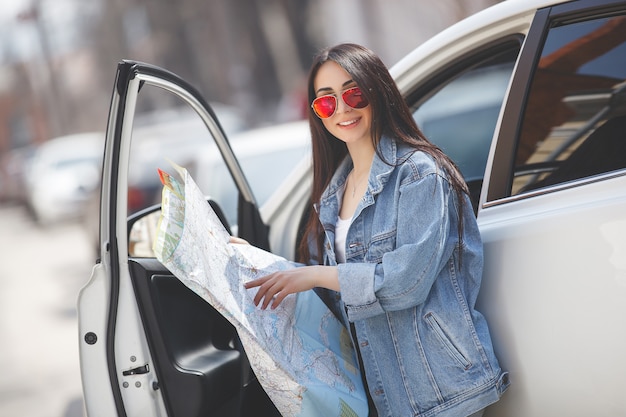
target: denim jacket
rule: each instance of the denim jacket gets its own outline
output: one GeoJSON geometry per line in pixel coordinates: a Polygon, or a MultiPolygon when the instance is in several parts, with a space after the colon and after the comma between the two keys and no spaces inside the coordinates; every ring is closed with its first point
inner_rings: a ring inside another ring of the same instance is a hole
{"type": "MultiPolygon", "coordinates": [[[[456,196],[445,174],[431,157],[384,137],[378,147],[384,161],[376,154],[371,168],[367,189],[354,214],[346,239],[346,263],[337,265],[341,292],[319,289],[315,290],[347,325],[353,322],[369,390],[380,417],[422,416],[460,417],[469,415],[498,400],[509,384],[508,374],[502,371],[495,356],[486,320],[474,307],[481,282],[483,262],[482,244],[470,200],[466,198],[464,212],[463,246],[459,247],[457,204],[456,196]]],[[[348,156],[340,166],[315,208],[325,231],[324,260],[325,265],[336,265],[334,250],[334,231],[342,197],[338,191],[343,188],[352,163],[348,156]]]]}

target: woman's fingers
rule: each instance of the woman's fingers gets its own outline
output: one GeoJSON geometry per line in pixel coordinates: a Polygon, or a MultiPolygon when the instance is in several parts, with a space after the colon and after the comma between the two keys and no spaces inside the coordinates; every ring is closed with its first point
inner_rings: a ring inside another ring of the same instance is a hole
{"type": "Polygon", "coordinates": [[[266,276],[250,281],[244,284],[245,288],[248,289],[258,287],[258,290],[254,298],[254,304],[258,306],[262,299],[264,302],[262,308],[266,308],[269,302],[274,296],[275,292],[279,290],[275,288],[274,273],[266,276]]]}
{"type": "Polygon", "coordinates": [[[317,285],[319,280],[325,288],[336,289],[338,285],[336,270],[332,268],[316,266],[303,266],[297,268],[280,271],[275,272],[266,276],[252,280],[244,284],[247,289],[258,287],[258,290],[253,302],[258,306],[261,301],[263,310],[271,304],[272,308],[277,308],[287,295],[312,289],[317,285]],[[328,277],[324,278],[326,274],[328,277]]]}
{"type": "Polygon", "coordinates": [[[248,289],[260,286],[261,285],[271,276],[269,275],[267,276],[266,276],[249,281],[245,283],[244,284],[245,288],[248,289]]]}
{"type": "Polygon", "coordinates": [[[305,274],[301,274],[302,271],[296,269],[288,271],[280,271],[248,282],[244,284],[247,289],[258,287],[257,295],[255,295],[254,302],[257,306],[262,302],[261,306],[264,310],[270,305],[274,309],[284,300],[287,295],[298,292],[304,291],[310,289],[314,286],[305,274]]]}
{"type": "Polygon", "coordinates": [[[266,309],[269,302],[274,296],[275,291],[273,291],[274,286],[272,280],[268,279],[264,284],[260,286],[258,291],[254,299],[254,303],[258,306],[261,301],[263,301],[262,308],[266,309]]]}

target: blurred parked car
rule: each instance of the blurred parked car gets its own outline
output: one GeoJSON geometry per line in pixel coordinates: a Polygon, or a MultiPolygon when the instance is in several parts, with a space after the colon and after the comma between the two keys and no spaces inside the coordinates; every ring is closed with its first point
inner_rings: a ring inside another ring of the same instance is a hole
{"type": "Polygon", "coordinates": [[[104,132],[90,132],[54,138],[49,140],[37,146],[27,167],[25,176],[26,182],[27,204],[38,223],[45,225],[58,221],[78,218],[82,215],[88,198],[98,186],[104,149],[104,132]]]}
{"type": "MultiPolygon", "coordinates": [[[[626,179],[626,0],[507,0],[456,24],[414,50],[390,70],[425,133],[457,161],[470,187],[485,250],[484,278],[477,306],[490,322],[497,357],[510,374],[511,385],[501,400],[486,410],[485,417],[592,416],[607,417],[626,415],[626,398],[622,393],[622,377],[626,372],[626,179]]],[[[125,185],[114,179],[126,176],[125,162],[131,149],[130,136],[115,123],[107,134],[103,214],[101,259],[79,297],[80,360],[87,415],[247,416],[276,414],[249,367],[233,328],[229,323],[153,258],[128,252],[129,230],[149,217],[149,210],[127,218],[124,209],[125,185]]],[[[311,160],[303,159],[259,209],[243,167],[196,90],[170,72],[140,63],[125,62],[118,69],[111,120],[122,122],[132,114],[135,97],[149,85],[167,89],[196,109],[216,143],[240,196],[235,213],[225,213],[225,218],[237,217],[237,234],[252,243],[294,260],[301,221],[310,212],[311,160]]],[[[217,198],[210,203],[219,208],[223,204],[217,198]]]]}

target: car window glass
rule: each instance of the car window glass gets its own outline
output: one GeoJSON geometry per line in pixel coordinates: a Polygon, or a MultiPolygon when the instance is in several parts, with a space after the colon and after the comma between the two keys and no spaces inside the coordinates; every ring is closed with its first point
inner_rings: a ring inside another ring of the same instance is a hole
{"type": "MultiPolygon", "coordinates": [[[[242,146],[234,142],[234,151],[245,175],[249,181],[259,207],[263,205],[294,168],[296,163],[306,156],[306,147],[300,146],[286,147],[278,149],[265,149],[252,153],[243,151],[242,146]]],[[[229,191],[234,187],[234,183],[228,172],[225,164],[215,164],[216,160],[212,158],[199,168],[199,174],[202,178],[202,182],[210,192],[209,196],[213,199],[220,202],[221,207],[230,225],[235,225],[237,221],[236,212],[238,195],[229,191]]]]}
{"type": "Polygon", "coordinates": [[[530,88],[515,158],[514,178],[511,188],[511,195],[626,168],[626,81],[626,16],[614,16],[567,24],[551,28],[545,41],[530,88]]]}
{"type": "Polygon", "coordinates": [[[505,51],[495,55],[491,54],[477,62],[475,57],[470,58],[472,62],[465,62],[457,66],[463,70],[437,84],[436,88],[429,93],[420,95],[429,97],[418,104],[413,104],[414,111],[413,115],[418,125],[427,137],[453,159],[461,171],[470,189],[475,210],[477,205],[491,142],[500,110],[519,50],[519,44],[514,44],[505,51]]]}
{"type": "MultiPolygon", "coordinates": [[[[239,191],[210,133],[197,113],[181,100],[164,90],[151,86],[144,86],[140,92],[137,104],[138,113],[133,125],[128,183],[128,215],[161,203],[162,187],[158,174],[158,168],[175,175],[175,171],[169,161],[186,168],[202,192],[220,207],[229,226],[236,233],[239,191]]],[[[238,116],[224,106],[212,106],[229,139],[234,153],[250,185],[259,208],[287,177],[295,166],[310,153],[310,141],[307,127],[306,135],[302,135],[301,127],[292,129],[287,126],[289,140],[283,140],[285,127],[276,131],[248,130],[243,134],[245,124],[241,123],[238,116]]],[[[158,213],[143,221],[137,221],[131,231],[129,246],[132,256],[141,257],[152,256],[151,235],[158,219],[158,213]]]]}
{"type": "MultiPolygon", "coordinates": [[[[202,191],[206,194],[211,194],[207,183],[197,177],[198,165],[203,162],[202,158],[207,154],[215,156],[214,164],[224,164],[212,137],[199,115],[183,102],[160,88],[145,85],[139,94],[137,106],[138,113],[134,121],[132,136],[128,184],[128,210],[129,214],[161,202],[162,185],[159,178],[157,168],[173,174],[174,170],[170,161],[187,169],[202,191]],[[141,109],[149,109],[142,112],[141,109]]],[[[237,189],[231,180],[230,193],[237,195],[237,189]]]]}
{"type": "MultiPolygon", "coordinates": [[[[237,219],[237,204],[230,204],[231,199],[236,201],[238,191],[227,169],[219,151],[209,131],[198,114],[180,99],[158,87],[144,85],[138,96],[137,103],[137,112],[133,124],[128,181],[128,214],[130,215],[148,207],[161,203],[162,188],[157,169],[176,175],[170,161],[187,169],[204,194],[211,197],[221,207],[228,219],[237,219]],[[220,178],[204,178],[199,176],[199,166],[207,162],[208,157],[220,178]]],[[[130,248],[137,247],[140,240],[146,248],[151,248],[150,229],[157,224],[153,221],[148,221],[149,227],[141,226],[142,233],[130,233],[130,248]]],[[[152,256],[151,249],[144,253],[135,250],[133,256],[152,256]]],[[[239,125],[222,126],[231,133],[236,133],[239,125]]]]}

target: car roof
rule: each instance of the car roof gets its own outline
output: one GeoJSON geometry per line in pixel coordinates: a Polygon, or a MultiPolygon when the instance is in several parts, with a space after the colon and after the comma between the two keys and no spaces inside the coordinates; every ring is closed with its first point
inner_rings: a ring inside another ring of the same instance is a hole
{"type": "Polygon", "coordinates": [[[104,151],[104,133],[100,132],[88,132],[56,137],[42,143],[35,148],[34,160],[46,160],[69,159],[77,155],[101,155],[104,151]]]}
{"type": "Polygon", "coordinates": [[[475,45],[487,43],[491,40],[499,39],[505,34],[526,34],[528,26],[537,9],[567,2],[563,0],[505,0],[466,18],[440,32],[417,47],[405,56],[390,68],[390,72],[401,91],[405,91],[410,83],[418,76],[412,73],[419,67],[419,73],[429,73],[430,63],[440,66],[442,61],[450,61],[464,54],[475,45]]]}

